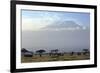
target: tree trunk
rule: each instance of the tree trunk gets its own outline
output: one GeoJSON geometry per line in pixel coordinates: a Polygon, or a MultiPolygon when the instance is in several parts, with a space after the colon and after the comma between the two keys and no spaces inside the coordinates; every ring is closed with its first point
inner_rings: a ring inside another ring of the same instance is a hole
{"type": "Polygon", "coordinates": [[[40,56],[41,57],[42,57],[41,53],[40,56]]]}

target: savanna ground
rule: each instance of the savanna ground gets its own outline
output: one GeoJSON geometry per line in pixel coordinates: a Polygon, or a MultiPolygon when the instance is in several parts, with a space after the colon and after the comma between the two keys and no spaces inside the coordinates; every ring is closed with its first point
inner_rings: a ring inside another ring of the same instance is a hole
{"type": "Polygon", "coordinates": [[[56,61],[67,61],[80,60],[86,60],[90,59],[90,56],[88,55],[82,55],[84,54],[79,55],[75,55],[65,54],[62,56],[51,56],[48,54],[44,54],[46,55],[42,55],[40,58],[40,55],[34,55],[31,57],[26,57],[22,56],[21,58],[21,62],[24,63],[38,62],[43,62],[56,61]]]}

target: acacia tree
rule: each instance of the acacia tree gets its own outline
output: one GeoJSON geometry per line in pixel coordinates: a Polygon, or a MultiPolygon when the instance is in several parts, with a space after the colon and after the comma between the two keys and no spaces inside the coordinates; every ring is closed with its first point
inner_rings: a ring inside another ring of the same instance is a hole
{"type": "Polygon", "coordinates": [[[57,54],[59,50],[57,49],[56,49],[53,51],[57,54]]]}
{"type": "Polygon", "coordinates": [[[30,51],[25,48],[22,48],[21,51],[21,55],[25,57],[32,57],[33,56],[33,52],[30,51]]]}
{"type": "Polygon", "coordinates": [[[83,49],[83,54],[85,55],[89,53],[89,50],[87,49],[83,49]]]}
{"type": "Polygon", "coordinates": [[[72,51],[70,54],[72,56],[73,56],[75,52],[72,51]]]}
{"type": "Polygon", "coordinates": [[[25,49],[27,48],[23,48],[22,47],[21,52],[25,52],[24,53],[29,51],[25,49]]]}
{"type": "Polygon", "coordinates": [[[40,49],[42,50],[37,50],[36,53],[37,53],[41,56],[39,57],[42,57],[42,54],[47,51],[40,49]]]}
{"type": "Polygon", "coordinates": [[[57,49],[53,49],[55,50],[50,50],[52,51],[48,54],[53,57],[58,57],[58,54],[59,50],[57,49]]]}

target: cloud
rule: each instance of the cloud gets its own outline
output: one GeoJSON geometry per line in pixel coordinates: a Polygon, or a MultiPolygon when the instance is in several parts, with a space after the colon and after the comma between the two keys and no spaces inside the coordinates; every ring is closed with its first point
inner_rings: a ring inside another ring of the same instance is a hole
{"type": "Polygon", "coordinates": [[[86,30],[87,28],[87,27],[76,23],[75,21],[57,21],[49,25],[46,25],[48,26],[41,28],[44,30],[54,30],[52,31],[56,30],[54,31],[67,30],[86,30]]]}
{"type": "Polygon", "coordinates": [[[40,19],[42,18],[38,19],[40,18],[31,19],[33,18],[23,18],[22,21],[22,30],[26,30],[25,31],[29,30],[34,31],[35,30],[39,30],[44,27],[48,25],[49,23],[48,21],[47,23],[45,19],[40,19]]]}

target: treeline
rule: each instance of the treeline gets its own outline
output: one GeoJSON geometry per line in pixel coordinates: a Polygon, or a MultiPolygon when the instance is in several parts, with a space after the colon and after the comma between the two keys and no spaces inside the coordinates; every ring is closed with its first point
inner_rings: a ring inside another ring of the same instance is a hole
{"type": "Polygon", "coordinates": [[[38,56],[42,57],[42,55],[48,55],[53,57],[64,56],[65,54],[69,54],[70,56],[77,55],[89,55],[90,53],[89,49],[84,49],[80,52],[73,52],[75,51],[69,52],[60,52],[60,50],[58,49],[50,50],[49,54],[48,52],[47,54],[46,50],[42,49],[37,50],[34,52],[30,51],[25,48],[22,48],[21,51],[21,55],[27,57],[31,57],[35,55],[40,55],[38,56]]]}

